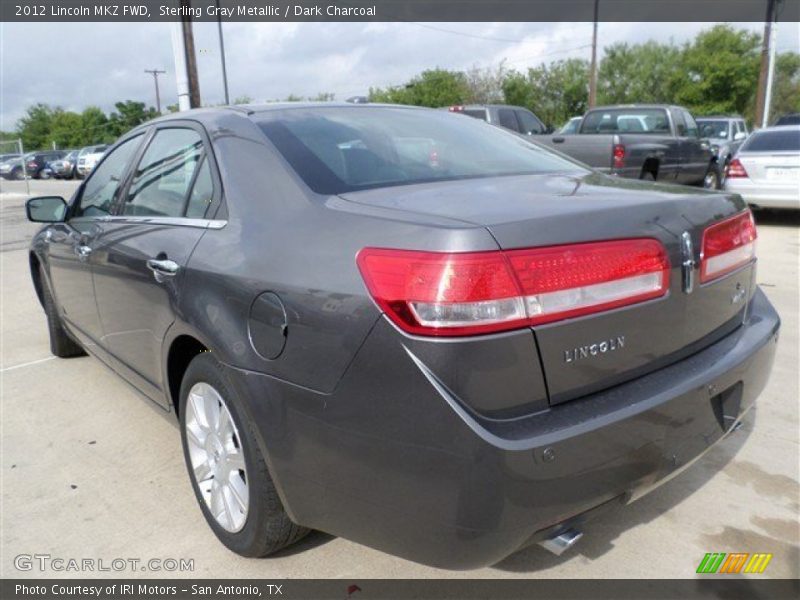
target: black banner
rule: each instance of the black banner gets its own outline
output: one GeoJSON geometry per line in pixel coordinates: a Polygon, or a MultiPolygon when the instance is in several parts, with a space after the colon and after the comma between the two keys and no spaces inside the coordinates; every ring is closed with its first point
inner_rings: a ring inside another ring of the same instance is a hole
{"type": "Polygon", "coordinates": [[[416,599],[471,600],[540,598],[551,600],[665,600],[695,598],[723,598],[727,600],[777,600],[800,597],[800,585],[797,580],[769,580],[758,577],[733,579],[725,576],[712,576],[697,579],[677,580],[463,580],[382,580],[376,579],[354,580],[182,580],[105,580],[101,579],[31,580],[3,580],[0,584],[0,596],[4,599],[113,600],[208,599],[253,600],[257,598],[278,598],[290,600],[409,600],[416,599]]]}
{"type": "MultiPolygon", "coordinates": [[[[525,22],[590,21],[594,19],[595,0],[297,0],[293,1],[273,0],[131,0],[117,2],[113,0],[1,0],[0,22],[54,22],[88,21],[123,22],[172,21],[186,19],[201,21],[383,21],[400,21],[525,22]]],[[[598,19],[610,22],[707,22],[726,21],[731,22],[764,21],[767,0],[600,0],[598,19]]],[[[782,0],[778,7],[780,21],[800,21],[800,0],[782,0]]]]}

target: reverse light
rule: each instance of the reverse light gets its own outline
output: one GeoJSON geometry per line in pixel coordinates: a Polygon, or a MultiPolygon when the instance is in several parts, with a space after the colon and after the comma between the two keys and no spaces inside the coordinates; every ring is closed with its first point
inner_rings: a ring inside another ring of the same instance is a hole
{"type": "Polygon", "coordinates": [[[368,289],[376,302],[392,321],[406,332],[422,335],[453,336],[497,332],[598,312],[663,296],[668,290],[669,262],[662,244],[655,239],[630,239],[517,250],[468,253],[442,253],[370,248],[363,249],[357,256],[357,263],[368,289]]]}
{"type": "Polygon", "coordinates": [[[742,164],[739,159],[735,158],[728,164],[726,171],[726,178],[749,178],[748,174],[746,170],[742,164]]]}
{"type": "Polygon", "coordinates": [[[701,283],[705,283],[723,276],[754,260],[757,235],[756,228],[751,210],[745,211],[710,226],[703,231],[700,277],[701,283]]]}

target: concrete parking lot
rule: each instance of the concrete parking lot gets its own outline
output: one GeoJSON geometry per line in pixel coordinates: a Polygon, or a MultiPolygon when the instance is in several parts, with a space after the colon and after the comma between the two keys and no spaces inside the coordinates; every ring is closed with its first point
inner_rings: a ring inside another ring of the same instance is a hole
{"type": "MultiPolygon", "coordinates": [[[[774,372],[768,386],[742,429],[724,440],[686,472],[635,503],[587,525],[582,541],[559,558],[536,546],[521,551],[491,567],[470,572],[449,572],[423,566],[326,534],[314,533],[291,549],[266,559],[243,559],[220,545],[203,519],[190,487],[172,414],[165,414],[93,358],[55,359],[50,355],[45,318],[30,281],[26,246],[36,227],[24,219],[25,182],[0,182],[0,197],[0,386],[0,473],[2,477],[0,577],[82,576],[75,572],[17,571],[13,560],[19,554],[48,554],[54,557],[112,560],[116,558],[193,558],[194,571],[169,576],[294,578],[299,577],[366,578],[424,577],[691,578],[706,552],[766,552],[774,555],[763,577],[800,578],[800,368],[798,265],[800,261],[800,216],[796,213],[759,214],[758,280],[784,320],[774,372]]],[[[33,194],[70,196],[77,182],[31,181],[33,194]]],[[[128,573],[97,573],[110,576],[164,576],[163,572],[128,573]]]]}

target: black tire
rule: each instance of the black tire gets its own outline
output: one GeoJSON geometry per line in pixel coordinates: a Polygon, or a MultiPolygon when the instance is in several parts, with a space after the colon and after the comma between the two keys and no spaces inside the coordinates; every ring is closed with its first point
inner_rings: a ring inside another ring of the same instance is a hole
{"type": "Polygon", "coordinates": [[[708,168],[701,183],[701,186],[706,189],[717,190],[721,189],[721,178],[718,163],[714,162],[714,163],[709,164],[708,168]]]}
{"type": "Polygon", "coordinates": [[[185,461],[196,499],[208,524],[222,543],[232,551],[246,557],[263,557],[278,551],[303,538],[310,530],[292,522],[284,509],[259,447],[253,425],[243,408],[243,403],[230,383],[222,365],[208,352],[202,352],[190,362],[181,384],[179,409],[182,443],[185,461]],[[221,526],[209,510],[199,488],[190,460],[185,423],[187,398],[192,387],[201,382],[209,384],[223,397],[240,437],[239,442],[244,453],[249,497],[246,521],[240,530],[232,533],[221,526]]]}
{"type": "Polygon", "coordinates": [[[43,271],[40,266],[39,276],[42,290],[42,298],[48,326],[51,352],[56,356],[62,358],[67,358],[86,355],[86,351],[67,333],[59,316],[54,300],[50,291],[43,271]]]}
{"type": "Polygon", "coordinates": [[[24,180],[25,176],[21,167],[16,169],[15,169],[12,174],[12,178],[15,180],[24,180]]]}
{"type": "Polygon", "coordinates": [[[642,180],[650,182],[655,182],[656,180],[655,174],[651,171],[642,171],[640,178],[642,180]]]}

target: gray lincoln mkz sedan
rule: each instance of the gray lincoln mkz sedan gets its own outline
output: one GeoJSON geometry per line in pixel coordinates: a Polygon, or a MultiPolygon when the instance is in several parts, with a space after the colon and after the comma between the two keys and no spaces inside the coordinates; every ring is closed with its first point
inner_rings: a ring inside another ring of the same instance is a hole
{"type": "Polygon", "coordinates": [[[492,564],[533,541],[559,553],[579,538],[583,521],[608,507],[629,502],[686,467],[734,428],[765,386],[773,361],[780,318],[755,283],[755,224],[739,195],[611,178],[484,122],[441,111],[378,105],[294,104],[192,111],[158,119],[125,134],[108,152],[69,202],[49,196],[28,201],[29,219],[47,224],[33,239],[29,258],[33,282],[46,313],[54,355],[66,357],[89,352],[179,419],[186,464],[201,511],[221,542],[240,555],[263,556],[289,545],[313,527],[424,563],[460,569],[492,564]]]}

